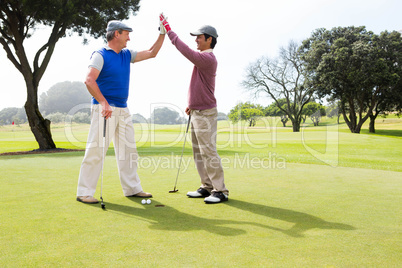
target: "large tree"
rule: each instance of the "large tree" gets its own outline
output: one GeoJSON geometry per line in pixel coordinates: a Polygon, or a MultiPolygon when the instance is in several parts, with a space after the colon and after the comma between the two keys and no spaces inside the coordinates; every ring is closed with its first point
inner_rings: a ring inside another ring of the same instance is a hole
{"type": "Polygon", "coordinates": [[[155,124],[165,124],[169,125],[182,123],[181,121],[180,114],[176,111],[167,107],[165,107],[155,108],[151,115],[151,122],[155,124]]]}
{"type": "Polygon", "coordinates": [[[51,135],[49,120],[43,118],[38,108],[38,89],[39,83],[45,72],[55,49],[56,43],[68,33],[77,32],[81,37],[84,33],[97,38],[105,35],[107,22],[112,19],[122,20],[128,18],[133,13],[137,12],[139,8],[139,0],[15,0],[0,0],[0,43],[6,52],[7,57],[22,75],[26,84],[27,92],[27,99],[24,105],[30,127],[41,149],[51,149],[56,148],[51,135]],[[38,25],[47,25],[51,30],[49,37],[35,54],[32,64],[30,63],[24,45],[24,41],[33,35],[38,25]]]}
{"type": "Polygon", "coordinates": [[[374,100],[374,106],[369,115],[370,119],[369,132],[375,133],[375,120],[379,114],[386,114],[389,112],[396,112],[400,113],[402,110],[402,41],[401,34],[395,31],[391,32],[385,31],[378,36],[374,36],[373,41],[373,45],[376,50],[374,55],[378,58],[377,71],[375,74],[374,79],[373,94],[369,94],[367,100],[368,104],[374,100]]]}
{"type": "Polygon", "coordinates": [[[241,84],[249,91],[256,95],[261,93],[265,93],[277,103],[278,108],[284,112],[291,120],[294,132],[299,132],[302,116],[302,109],[311,99],[314,93],[313,88],[307,84],[308,80],[305,75],[304,68],[299,56],[297,43],[291,41],[287,48],[281,48],[279,57],[276,59],[271,59],[267,57],[262,57],[248,67],[245,79],[241,84]],[[286,103],[281,103],[279,99],[285,99],[286,103]]]}
{"type": "Polygon", "coordinates": [[[364,122],[373,114],[375,109],[384,107],[377,105],[386,100],[395,93],[397,83],[400,78],[399,70],[402,66],[395,55],[402,50],[400,46],[401,41],[400,34],[394,31],[388,39],[388,34],[380,38],[363,26],[359,27],[335,27],[331,30],[321,29],[314,31],[311,37],[303,42],[301,49],[302,58],[306,64],[306,68],[310,73],[309,77],[313,77],[315,86],[320,97],[329,96],[331,101],[339,100],[340,110],[348,126],[352,133],[359,133],[364,122]],[[392,46],[389,42],[395,42],[392,46]]]}
{"type": "MultiPolygon", "coordinates": [[[[58,112],[63,113],[70,113],[71,109],[81,104],[89,104],[91,96],[86,87],[84,83],[80,82],[74,82],[67,81],[54,84],[48,91],[41,94],[39,100],[39,106],[42,113],[46,115],[58,112]]],[[[90,112],[89,109],[82,109],[78,112],[90,112]]]]}

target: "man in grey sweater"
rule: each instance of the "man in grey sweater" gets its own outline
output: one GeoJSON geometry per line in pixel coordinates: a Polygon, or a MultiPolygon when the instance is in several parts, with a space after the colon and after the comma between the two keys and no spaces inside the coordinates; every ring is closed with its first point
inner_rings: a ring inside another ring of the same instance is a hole
{"type": "Polygon", "coordinates": [[[196,37],[197,48],[200,52],[192,50],[184,43],[179,38],[171,29],[169,24],[162,13],[160,19],[172,43],[178,50],[184,56],[194,64],[193,71],[188,92],[188,106],[186,109],[186,113],[191,116],[191,122],[193,153],[195,163],[201,179],[201,185],[199,189],[193,192],[188,192],[186,195],[192,198],[198,198],[205,197],[204,201],[209,204],[227,201],[229,192],[224,183],[224,174],[220,158],[217,152],[216,146],[217,126],[217,108],[216,99],[214,95],[215,89],[215,81],[217,66],[217,62],[213,50],[217,42],[218,33],[214,27],[207,25],[190,34],[196,37]]]}

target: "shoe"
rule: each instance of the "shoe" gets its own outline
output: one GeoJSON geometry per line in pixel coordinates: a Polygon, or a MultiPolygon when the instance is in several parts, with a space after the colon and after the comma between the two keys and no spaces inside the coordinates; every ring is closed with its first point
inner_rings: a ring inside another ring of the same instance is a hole
{"type": "Polygon", "coordinates": [[[91,196],[77,196],[76,200],[83,203],[91,204],[95,204],[99,202],[98,200],[91,196]]]}
{"type": "Polygon", "coordinates": [[[201,188],[200,188],[197,190],[192,192],[188,192],[187,195],[189,197],[193,198],[197,198],[206,197],[210,195],[210,192],[208,190],[201,188]]]}
{"type": "Polygon", "coordinates": [[[212,194],[204,199],[204,202],[208,204],[220,203],[221,202],[228,201],[228,196],[221,192],[213,192],[212,194]]]}
{"type": "Polygon", "coordinates": [[[148,198],[152,198],[152,194],[141,191],[141,192],[138,193],[133,195],[127,196],[125,197],[133,197],[148,198]]]}

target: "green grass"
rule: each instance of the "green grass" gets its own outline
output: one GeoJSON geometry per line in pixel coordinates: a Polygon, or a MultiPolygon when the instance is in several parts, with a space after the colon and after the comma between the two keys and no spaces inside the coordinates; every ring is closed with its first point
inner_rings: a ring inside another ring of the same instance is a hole
{"type": "MultiPolygon", "coordinates": [[[[86,205],[75,201],[78,174],[84,151],[34,155],[0,156],[2,202],[0,212],[0,267],[97,267],[101,266],[200,267],[216,266],[237,267],[398,267],[401,262],[401,208],[402,120],[391,118],[377,124],[377,134],[350,134],[343,123],[338,129],[337,152],[326,155],[326,144],[335,142],[326,138],[328,124],[318,127],[305,126],[303,133],[293,133],[290,128],[271,128],[261,121],[254,129],[225,122],[219,122],[218,147],[224,164],[226,185],[230,191],[230,202],[216,205],[205,205],[202,199],[188,199],[184,194],[199,187],[199,178],[193,162],[190,144],[186,146],[177,193],[168,193],[173,187],[186,126],[157,126],[135,125],[137,145],[141,157],[139,173],[144,190],[154,194],[152,205],[141,205],[140,200],[122,196],[113,148],[109,149],[104,171],[104,197],[107,210],[102,212],[100,205],[86,205]],[[336,165],[331,166],[324,163],[326,157],[332,158],[338,156],[336,165]],[[306,146],[319,153],[313,156],[306,146]],[[161,203],[166,207],[154,207],[161,203]]],[[[18,127],[0,127],[0,152],[37,149],[36,144],[26,125],[18,127]]],[[[59,148],[84,149],[88,125],[76,125],[72,127],[73,143],[64,125],[53,126],[52,133],[59,148]]]]}

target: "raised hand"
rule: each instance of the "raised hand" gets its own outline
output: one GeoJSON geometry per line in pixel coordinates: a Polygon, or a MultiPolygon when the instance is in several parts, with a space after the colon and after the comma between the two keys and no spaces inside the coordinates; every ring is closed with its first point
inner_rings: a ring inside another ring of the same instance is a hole
{"type": "Polygon", "coordinates": [[[171,31],[171,28],[168,22],[167,21],[167,17],[164,16],[162,12],[159,17],[160,19],[161,24],[163,25],[166,31],[167,32],[171,31]]]}
{"type": "Polygon", "coordinates": [[[166,30],[162,22],[163,21],[159,21],[159,30],[161,35],[162,35],[166,34],[166,30]]]}

